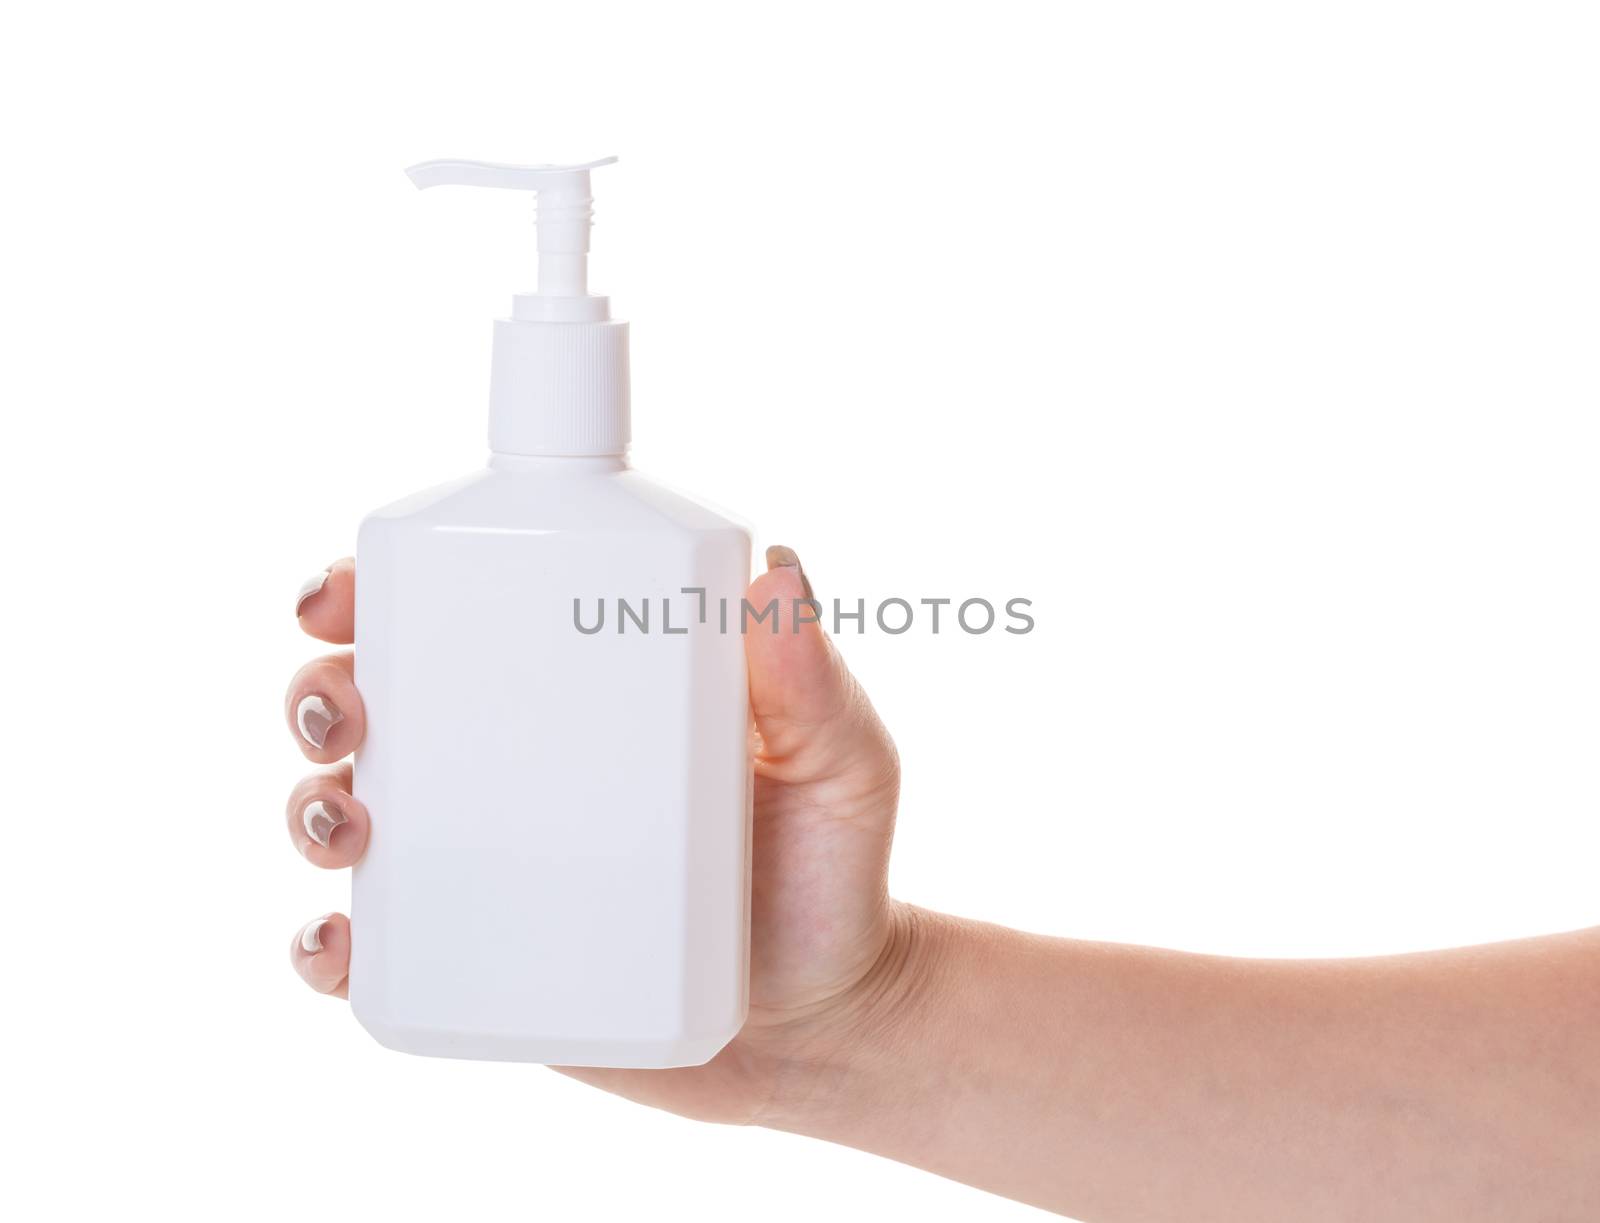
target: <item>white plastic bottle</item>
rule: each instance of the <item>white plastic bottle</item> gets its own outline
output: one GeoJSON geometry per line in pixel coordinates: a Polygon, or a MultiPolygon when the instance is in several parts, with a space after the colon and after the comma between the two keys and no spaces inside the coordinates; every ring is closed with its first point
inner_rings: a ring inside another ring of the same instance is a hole
{"type": "Polygon", "coordinates": [[[374,512],[359,533],[355,665],[369,729],[355,764],[355,792],[372,814],[371,845],[353,875],[351,1001],[358,1020],[385,1046],[426,1055],[599,1066],[664,1067],[704,1063],[742,1027],[747,1007],[750,801],[747,690],[738,608],[749,576],[750,540],[744,528],[630,470],[627,324],[610,320],[607,299],[586,292],[591,207],[589,170],[608,161],[573,167],[513,167],[464,162],[428,162],[407,171],[419,187],[457,183],[537,192],[539,291],[515,297],[512,318],[495,323],[488,468],[374,512]],[[722,600],[735,610],[724,632],[722,600]]]}

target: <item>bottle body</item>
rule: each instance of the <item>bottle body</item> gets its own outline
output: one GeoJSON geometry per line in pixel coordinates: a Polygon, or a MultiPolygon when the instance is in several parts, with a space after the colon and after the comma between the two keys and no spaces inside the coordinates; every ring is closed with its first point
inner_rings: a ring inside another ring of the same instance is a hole
{"type": "Polygon", "coordinates": [[[355,665],[369,729],[355,766],[355,792],[372,813],[371,843],[353,878],[351,1000],[357,1017],[383,1044],[412,1053],[572,1065],[660,1067],[703,1063],[742,1027],[747,1004],[750,782],[747,689],[737,611],[749,574],[749,537],[743,528],[629,470],[620,458],[494,458],[486,471],[379,511],[363,522],[358,547],[355,665]],[[735,609],[723,632],[721,601],[735,609]]]}

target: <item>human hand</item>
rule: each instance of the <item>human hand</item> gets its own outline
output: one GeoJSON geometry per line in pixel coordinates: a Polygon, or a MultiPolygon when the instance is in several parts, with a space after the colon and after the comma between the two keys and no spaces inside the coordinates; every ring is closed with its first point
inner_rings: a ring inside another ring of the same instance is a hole
{"type": "MultiPolygon", "coordinates": [[[[900,776],[893,744],[820,626],[793,623],[794,601],[811,593],[791,551],[773,548],[749,598],[783,608],[782,630],[745,636],[756,738],[750,1015],[739,1035],[705,1066],[662,1070],[566,1068],[566,1074],[650,1105],[701,1119],[772,1126],[843,1143],[1068,1215],[1097,1219],[1548,1219],[1599,1218],[1600,929],[1479,948],[1352,960],[1244,960],[1044,937],[916,910],[888,899],[885,877],[900,776]]],[[[367,846],[369,815],[350,794],[346,756],[360,744],[365,724],[347,653],[308,663],[291,683],[285,712],[305,754],[332,769],[300,782],[287,807],[290,836],[316,866],[352,866],[367,846]]],[[[291,948],[296,969],[318,991],[344,996],[350,949],[349,921],[333,914],[304,927],[291,948]]],[[[349,642],[353,624],[354,563],[342,560],[300,605],[301,626],[323,641],[349,642]]]]}
{"type": "MultiPolygon", "coordinates": [[[[736,1038],[705,1066],[668,1070],[566,1069],[566,1073],[621,1095],[692,1117],[727,1122],[781,1121],[811,1099],[830,1066],[885,1023],[898,994],[910,939],[910,914],[887,897],[886,874],[899,788],[899,764],[893,743],[833,644],[816,623],[792,623],[795,600],[810,597],[809,585],[792,550],[776,546],[767,551],[768,571],[753,582],[748,597],[755,607],[776,599],[781,609],[778,632],[753,631],[744,637],[756,736],[749,1020],[736,1038]]],[[[286,816],[291,839],[313,865],[332,870],[355,865],[367,847],[370,815],[352,795],[349,756],[362,742],[366,724],[349,651],[317,658],[294,674],[284,708],[294,739],[309,759],[332,767],[303,779],[290,793],[286,816]]],[[[345,916],[333,913],[303,926],[290,947],[294,967],[313,989],[347,997],[351,926],[345,916]]],[[[353,640],[355,564],[346,558],[306,585],[297,608],[299,624],[312,637],[341,645],[353,640]]]]}

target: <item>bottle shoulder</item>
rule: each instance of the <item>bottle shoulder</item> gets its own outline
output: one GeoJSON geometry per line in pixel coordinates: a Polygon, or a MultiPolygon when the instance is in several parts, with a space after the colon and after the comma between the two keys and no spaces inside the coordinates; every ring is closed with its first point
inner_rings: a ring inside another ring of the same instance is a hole
{"type": "Polygon", "coordinates": [[[404,497],[370,513],[362,523],[362,533],[439,529],[454,531],[623,532],[629,533],[728,534],[749,538],[749,528],[735,518],[631,468],[563,474],[545,469],[522,471],[489,467],[404,497]]]}
{"type": "Polygon", "coordinates": [[[618,474],[618,490],[639,506],[648,508],[672,524],[687,530],[711,532],[733,532],[749,538],[751,534],[749,525],[729,511],[702,498],[693,496],[653,477],[630,468],[618,474]]]}
{"type": "Polygon", "coordinates": [[[484,468],[412,493],[384,505],[368,513],[363,522],[392,522],[423,519],[449,505],[491,473],[484,468]]]}

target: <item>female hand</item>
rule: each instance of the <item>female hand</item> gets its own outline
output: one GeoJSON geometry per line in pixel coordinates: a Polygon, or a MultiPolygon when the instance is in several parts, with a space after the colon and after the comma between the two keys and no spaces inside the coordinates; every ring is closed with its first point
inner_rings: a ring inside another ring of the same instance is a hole
{"type": "MultiPolygon", "coordinates": [[[[1042,937],[918,911],[888,900],[884,882],[899,780],[894,746],[818,625],[745,637],[757,732],[750,1018],[739,1036],[706,1066],[668,1070],[570,1069],[566,1072],[619,1094],[701,1119],[768,1124],[861,1148],[1039,1206],[1103,1223],[1138,1220],[1449,1220],[1453,1223],[1600,1218],[1600,929],[1456,951],[1348,960],[1242,960],[1042,937]]],[[[285,709],[307,756],[332,766],[360,743],[364,721],[347,654],[314,661],[295,675],[285,709]]],[[[315,865],[340,868],[358,861],[368,838],[368,815],[350,795],[346,765],[297,785],[287,809],[291,836],[315,865]]],[[[349,922],[334,914],[304,927],[291,949],[296,967],[316,990],[343,996],[349,960],[349,922]]],[[[302,601],[300,622],[314,637],[351,640],[354,572],[346,560],[302,601]]],[[[793,553],[776,547],[749,597],[787,607],[810,592],[793,553]]]]}
{"type": "MultiPolygon", "coordinates": [[[[670,1070],[568,1069],[565,1073],[635,1100],[700,1119],[730,1122],[776,1121],[812,1094],[819,1077],[859,1037],[891,1013],[909,946],[910,914],[887,897],[886,873],[900,782],[895,745],[820,625],[804,622],[745,636],[752,707],[756,729],[750,1003],[748,1022],[733,1042],[705,1066],[670,1070]]],[[[358,863],[368,842],[370,814],[351,794],[351,766],[344,759],[359,747],[365,730],[362,702],[353,680],[351,654],[346,651],[318,658],[298,670],[289,686],[284,708],[292,735],[308,759],[331,767],[303,779],[290,793],[286,815],[291,840],[313,866],[341,869],[358,863]]],[[[290,945],[294,967],[313,989],[346,998],[351,929],[345,916],[331,913],[304,926],[290,945]]],[[[342,644],[353,640],[355,564],[345,558],[306,585],[296,608],[300,626],[315,639],[342,644]]],[[[776,598],[786,617],[811,588],[793,551],[776,546],[767,551],[768,570],[752,584],[748,597],[758,607],[776,598]]]]}

